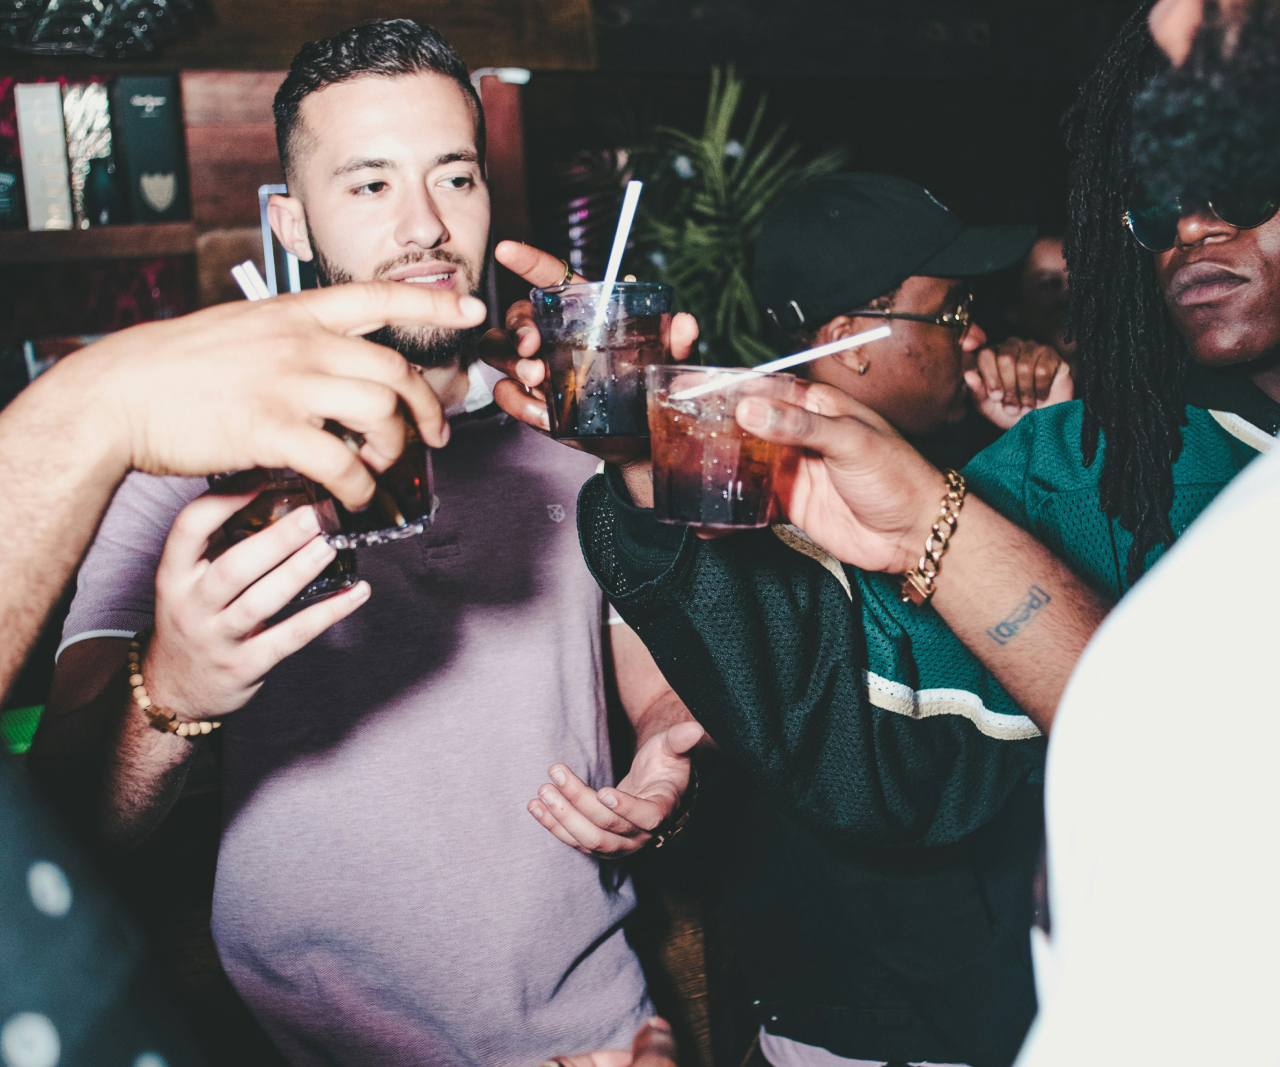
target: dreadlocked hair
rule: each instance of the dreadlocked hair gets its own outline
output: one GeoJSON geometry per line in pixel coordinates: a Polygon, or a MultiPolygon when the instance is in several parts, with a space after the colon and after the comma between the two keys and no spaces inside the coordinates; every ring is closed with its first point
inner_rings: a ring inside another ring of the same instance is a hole
{"type": "Polygon", "coordinates": [[[1153,255],[1140,247],[1121,224],[1121,215],[1136,184],[1131,158],[1131,115],[1134,99],[1147,81],[1169,66],[1150,36],[1147,25],[1148,0],[1126,21],[1064,118],[1063,129],[1070,158],[1068,214],[1063,251],[1069,271],[1068,335],[1078,341],[1083,418],[1081,445],[1085,464],[1091,467],[1104,441],[1100,493],[1103,510],[1134,535],[1126,566],[1128,582],[1136,581],[1152,548],[1174,541],[1169,515],[1173,502],[1173,465],[1181,450],[1189,353],[1169,314],[1156,275],[1153,255]]]}

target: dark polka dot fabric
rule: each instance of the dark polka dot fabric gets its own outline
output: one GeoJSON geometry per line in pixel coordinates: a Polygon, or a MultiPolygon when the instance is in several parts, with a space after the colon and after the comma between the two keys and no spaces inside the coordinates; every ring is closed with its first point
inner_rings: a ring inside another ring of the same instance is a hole
{"type": "Polygon", "coordinates": [[[0,755],[0,820],[5,828],[0,846],[0,1059],[2,1067],[194,1067],[206,1062],[186,1030],[181,1007],[169,996],[162,977],[148,960],[141,934],[43,800],[34,792],[15,758],[0,755]]]}

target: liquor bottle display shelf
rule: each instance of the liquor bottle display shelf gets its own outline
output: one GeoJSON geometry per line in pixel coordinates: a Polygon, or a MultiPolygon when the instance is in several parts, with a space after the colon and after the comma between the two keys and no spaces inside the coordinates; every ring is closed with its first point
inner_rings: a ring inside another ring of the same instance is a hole
{"type": "Polygon", "coordinates": [[[0,263],[24,263],[133,258],[191,254],[195,251],[196,231],[192,222],[172,222],[92,227],[84,230],[0,231],[0,263]]]}

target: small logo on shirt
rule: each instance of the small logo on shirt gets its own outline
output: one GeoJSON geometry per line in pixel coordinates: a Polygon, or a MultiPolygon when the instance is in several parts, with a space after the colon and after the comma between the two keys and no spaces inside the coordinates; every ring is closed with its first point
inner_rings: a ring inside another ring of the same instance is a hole
{"type": "Polygon", "coordinates": [[[566,515],[564,507],[559,504],[550,504],[546,506],[548,514],[552,521],[559,523],[565,519],[566,515]]]}

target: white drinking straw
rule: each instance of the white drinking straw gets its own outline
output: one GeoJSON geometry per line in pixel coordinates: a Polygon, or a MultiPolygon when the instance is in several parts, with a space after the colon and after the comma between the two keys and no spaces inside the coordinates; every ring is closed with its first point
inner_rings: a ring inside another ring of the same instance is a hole
{"type": "Polygon", "coordinates": [[[604,279],[606,293],[616,281],[621,264],[643,186],[643,181],[631,180],[627,185],[616,231],[604,279]]]}
{"type": "Polygon", "coordinates": [[[248,260],[231,268],[231,273],[246,298],[251,301],[270,298],[270,292],[252,260],[248,260]]]}
{"type": "MultiPolygon", "coordinates": [[[[819,346],[770,361],[750,369],[753,374],[763,374],[779,372],[837,352],[845,351],[891,335],[891,328],[885,324],[877,327],[819,346]]],[[[725,384],[719,377],[707,382],[671,395],[670,400],[688,400],[711,392],[725,384]]]]}
{"type": "Polygon", "coordinates": [[[236,265],[231,268],[231,274],[247,300],[254,301],[260,298],[255,288],[245,272],[242,265],[236,265]]]}
{"type": "Polygon", "coordinates": [[[259,299],[268,299],[271,295],[268,286],[252,260],[246,260],[241,265],[246,275],[257,291],[259,299]]]}
{"type": "Polygon", "coordinates": [[[628,182],[603,283],[602,291],[593,326],[593,334],[603,325],[611,296],[621,265],[641,192],[644,182],[633,180],[628,182]]]}

